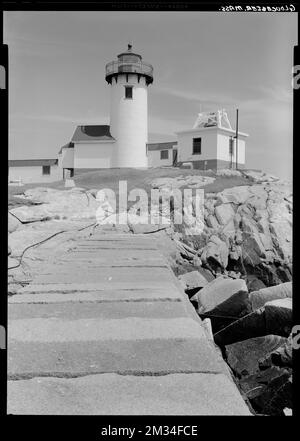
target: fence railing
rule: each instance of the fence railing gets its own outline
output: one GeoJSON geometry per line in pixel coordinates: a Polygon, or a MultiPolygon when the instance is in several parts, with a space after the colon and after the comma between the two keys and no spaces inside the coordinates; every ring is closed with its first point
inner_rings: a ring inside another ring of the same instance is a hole
{"type": "Polygon", "coordinates": [[[117,61],[112,61],[106,65],[106,76],[111,75],[117,73],[138,73],[152,77],[153,75],[153,68],[151,64],[144,62],[131,63],[127,62],[117,61]]]}

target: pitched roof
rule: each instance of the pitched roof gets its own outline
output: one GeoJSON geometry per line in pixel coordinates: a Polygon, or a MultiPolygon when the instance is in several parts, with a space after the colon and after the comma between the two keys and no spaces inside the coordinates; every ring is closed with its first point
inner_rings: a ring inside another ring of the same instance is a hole
{"type": "Polygon", "coordinates": [[[59,154],[61,154],[63,149],[66,148],[73,148],[74,146],[75,145],[71,142],[70,142],[66,144],[61,147],[58,153],[59,154]]]}
{"type": "Polygon", "coordinates": [[[77,126],[77,127],[71,140],[71,142],[75,143],[86,142],[109,141],[115,141],[115,138],[112,137],[110,133],[110,125],[85,125],[83,126],[77,126]]]}
{"type": "Polygon", "coordinates": [[[177,141],[173,141],[171,142],[153,143],[147,143],[147,150],[150,151],[164,150],[171,149],[176,145],[177,145],[177,141]]]}
{"type": "Polygon", "coordinates": [[[58,160],[56,159],[21,159],[19,160],[9,160],[8,163],[9,167],[13,167],[32,166],[36,166],[53,165],[57,164],[58,160]]]}

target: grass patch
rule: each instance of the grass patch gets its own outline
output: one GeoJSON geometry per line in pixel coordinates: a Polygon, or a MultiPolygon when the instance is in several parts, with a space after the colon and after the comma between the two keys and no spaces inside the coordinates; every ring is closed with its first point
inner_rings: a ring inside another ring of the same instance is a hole
{"type": "Polygon", "coordinates": [[[248,185],[248,186],[253,185],[253,181],[243,176],[239,177],[240,176],[232,176],[234,177],[226,176],[217,176],[215,181],[212,183],[205,186],[204,189],[205,193],[218,193],[224,190],[225,189],[239,186],[243,186],[248,185]]]}
{"type": "Polygon", "coordinates": [[[128,169],[105,169],[94,171],[81,173],[78,169],[77,174],[74,178],[76,185],[88,189],[95,188],[99,189],[104,188],[109,188],[113,190],[117,193],[118,191],[119,181],[126,180],[128,184],[128,191],[134,188],[143,188],[148,192],[151,188],[151,183],[154,179],[167,177],[192,176],[208,176],[216,178],[214,182],[203,187],[206,193],[214,193],[222,191],[226,188],[230,188],[235,186],[252,185],[252,181],[244,176],[217,176],[214,171],[207,171],[183,169],[172,167],[167,168],[157,168],[142,170],[126,168],[128,169]]]}

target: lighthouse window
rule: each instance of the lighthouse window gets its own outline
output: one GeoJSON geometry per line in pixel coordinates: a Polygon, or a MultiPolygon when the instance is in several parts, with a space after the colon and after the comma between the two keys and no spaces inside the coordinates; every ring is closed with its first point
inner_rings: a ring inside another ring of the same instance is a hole
{"type": "Polygon", "coordinates": [[[168,159],[168,152],[169,154],[168,150],[161,150],[160,155],[160,157],[161,161],[163,159],[168,159]]]}
{"type": "Polygon", "coordinates": [[[193,138],[193,152],[194,156],[196,154],[201,154],[201,138],[193,138]]]}
{"type": "Polygon", "coordinates": [[[132,91],[133,87],[131,86],[125,86],[125,98],[127,99],[131,99],[133,98],[133,94],[132,91]]]}

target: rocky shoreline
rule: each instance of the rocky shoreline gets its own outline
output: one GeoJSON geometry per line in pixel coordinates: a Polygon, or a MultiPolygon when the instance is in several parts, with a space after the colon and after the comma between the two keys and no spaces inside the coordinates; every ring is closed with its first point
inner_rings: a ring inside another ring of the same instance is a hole
{"type": "MultiPolygon", "coordinates": [[[[292,319],[292,190],[289,184],[263,173],[243,172],[249,178],[249,185],[229,188],[217,193],[206,192],[202,224],[177,225],[173,223],[166,225],[139,225],[128,223],[124,225],[104,225],[103,230],[119,229],[130,234],[144,233],[159,236],[160,247],[190,300],[200,317],[210,325],[215,343],[221,350],[244,397],[255,413],[261,415],[288,415],[291,409],[292,351],[291,333],[292,319]],[[186,234],[186,228],[192,228],[195,234],[186,234]]],[[[97,190],[80,188],[61,190],[37,187],[26,191],[21,196],[29,205],[20,206],[9,210],[9,235],[8,266],[9,296],[17,293],[19,288],[30,282],[31,277],[47,264],[47,254],[58,247],[70,246],[73,238],[92,228],[99,203],[96,199],[97,190]]],[[[172,195],[176,188],[204,188],[214,179],[201,176],[184,177],[155,179],[150,185],[172,195]]],[[[191,199],[191,211],[196,209],[197,199],[191,199]]]]}

